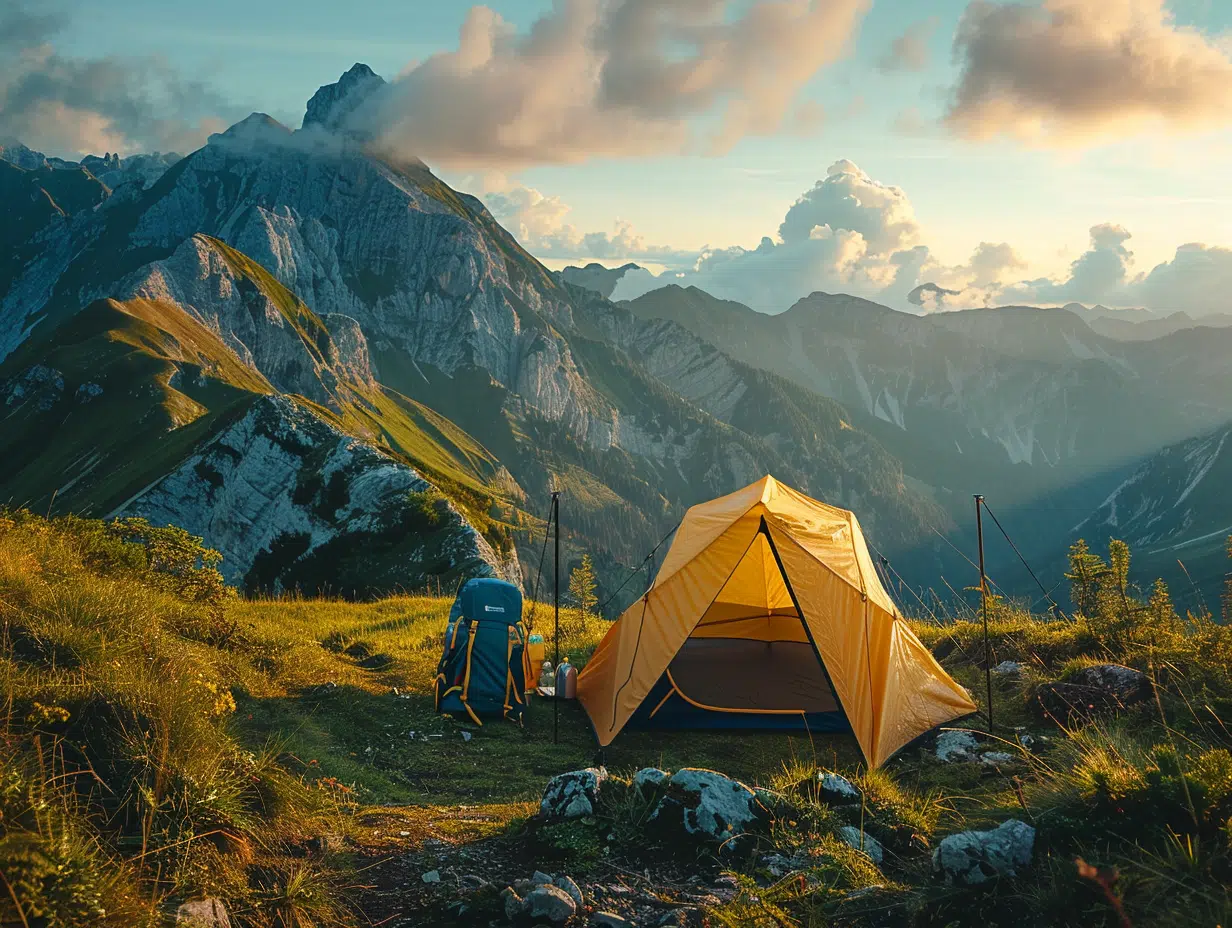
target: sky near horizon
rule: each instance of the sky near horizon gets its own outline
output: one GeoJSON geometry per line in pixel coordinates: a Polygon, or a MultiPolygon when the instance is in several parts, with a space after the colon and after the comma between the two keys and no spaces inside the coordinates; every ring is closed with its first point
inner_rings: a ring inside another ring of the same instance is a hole
{"type": "Polygon", "coordinates": [[[810,289],[845,289],[901,306],[920,282],[936,285],[910,302],[925,309],[998,302],[1102,302],[1193,312],[1232,311],[1232,171],[1232,4],[1215,0],[937,0],[489,0],[485,10],[464,2],[177,2],[138,0],[52,5],[0,0],[0,134],[66,157],[99,143],[126,151],[199,145],[208,133],[257,109],[297,128],[311,92],[362,60],[393,84],[380,118],[389,143],[416,150],[447,182],[481,196],[501,221],[547,264],[634,261],[767,311],[779,311],[810,289]]]}

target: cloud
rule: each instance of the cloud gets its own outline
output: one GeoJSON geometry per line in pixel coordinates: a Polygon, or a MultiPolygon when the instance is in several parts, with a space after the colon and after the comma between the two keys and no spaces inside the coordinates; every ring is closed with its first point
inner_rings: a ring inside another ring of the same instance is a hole
{"type": "Polygon", "coordinates": [[[460,32],[457,50],[436,54],[406,70],[364,108],[361,120],[376,128],[385,148],[454,167],[518,168],[534,164],[579,162],[595,156],[637,156],[694,151],[721,153],[746,136],[805,130],[817,124],[820,109],[796,98],[812,76],[843,53],[870,0],[759,0],[736,3],[729,0],[556,0],[553,8],[522,34],[486,6],[471,7],[460,32]]]}
{"type": "Polygon", "coordinates": [[[1079,143],[1114,138],[1161,123],[1173,129],[1202,129],[1232,124],[1232,63],[1225,45],[1191,28],[1176,25],[1162,0],[1045,0],[1041,3],[997,3],[973,0],[963,12],[955,35],[954,52],[962,71],[946,117],[947,125],[963,136],[982,139],[1003,135],[1040,143],[1079,143]]]}
{"type": "Polygon", "coordinates": [[[502,174],[492,173],[481,180],[481,197],[494,217],[511,232],[526,249],[540,259],[597,260],[621,259],[668,265],[693,264],[698,253],[649,244],[626,220],[614,220],[611,232],[594,231],[584,232],[566,221],[572,208],[560,199],[506,178],[502,174]]]}
{"type": "Polygon", "coordinates": [[[904,33],[896,37],[878,62],[878,68],[885,72],[903,71],[918,72],[926,70],[930,62],[930,58],[928,44],[939,25],[939,21],[935,16],[908,26],[904,33]]]}
{"type": "Polygon", "coordinates": [[[947,265],[937,260],[927,245],[909,199],[903,189],[877,181],[848,159],[832,163],[827,174],[788,209],[775,237],[765,236],[754,250],[737,247],[704,250],[690,269],[654,274],[624,275],[611,298],[628,300],[669,284],[696,286],[720,298],[736,300],[763,312],[778,313],[814,291],[849,293],[901,309],[933,311],[987,305],[995,301],[1009,282],[1026,270],[1027,264],[1009,243],[981,242],[963,265],[947,265]]]}
{"type": "Polygon", "coordinates": [[[1189,242],[1178,247],[1172,260],[1158,265],[1145,275],[1135,281],[1129,292],[1135,303],[1163,311],[1183,310],[1194,316],[1215,313],[1232,313],[1232,249],[1189,242]]]}
{"type": "Polygon", "coordinates": [[[898,187],[881,184],[871,178],[850,161],[840,160],[829,167],[826,179],[819,181],[789,209],[779,229],[779,239],[788,244],[809,238],[813,228],[826,226],[860,233],[873,253],[883,253],[912,244],[920,232],[913,210],[904,192],[898,187]]]}
{"type": "Polygon", "coordinates": [[[1022,263],[991,251],[981,256],[982,244],[968,267],[979,271],[960,295],[936,297],[936,308],[951,308],[960,304],[977,305],[977,298],[987,305],[1011,303],[1053,305],[1074,302],[1122,307],[1143,307],[1162,313],[1184,311],[1195,317],[1216,313],[1232,313],[1232,249],[1192,242],[1178,247],[1172,259],[1158,264],[1148,272],[1134,274],[1134,254],[1129,248],[1130,232],[1117,224],[1105,223],[1090,228],[1090,247],[1071,264],[1068,274],[1060,279],[1047,278],[1001,283],[1024,269],[1022,263]]]}
{"type": "Polygon", "coordinates": [[[1069,277],[1059,281],[1044,278],[1021,282],[1004,288],[999,295],[1002,300],[1008,302],[1045,303],[1070,302],[1096,302],[1114,299],[1114,295],[1121,293],[1120,299],[1125,299],[1123,292],[1133,260],[1133,254],[1125,245],[1132,235],[1121,226],[1110,223],[1095,225],[1090,230],[1090,248],[1071,264],[1069,277]]]}
{"type": "Polygon", "coordinates": [[[826,175],[787,210],[776,237],[764,236],[757,248],[705,248],[690,270],[668,272],[656,278],[646,275],[625,275],[616,288],[613,299],[629,299],[670,283],[699,287],[716,296],[736,300],[764,312],[777,313],[789,308],[796,300],[815,291],[841,291],[901,305],[924,273],[936,266],[927,247],[919,243],[920,231],[911,203],[900,188],[878,182],[849,160],[840,160],[831,165],[826,175]]]}
{"type": "Polygon", "coordinates": [[[35,148],[66,155],[110,151],[125,154],[140,150],[191,150],[204,142],[209,133],[227,125],[214,115],[230,108],[201,83],[185,79],[163,59],[106,57],[90,59],[61,55],[52,42],[68,23],[62,13],[44,11],[14,0],[0,0],[0,137],[16,138],[35,148]]]}

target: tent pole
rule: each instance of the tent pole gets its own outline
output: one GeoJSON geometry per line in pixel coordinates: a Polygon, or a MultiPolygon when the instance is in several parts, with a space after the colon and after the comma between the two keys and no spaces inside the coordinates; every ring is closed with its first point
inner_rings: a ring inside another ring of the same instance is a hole
{"type": "MultiPolygon", "coordinates": [[[[554,525],[554,643],[556,675],[559,681],[560,652],[559,631],[560,605],[560,536],[559,491],[553,491],[552,496],[552,509],[554,525]]],[[[553,701],[554,710],[553,729],[553,742],[558,744],[559,705],[561,694],[556,690],[553,701]]]]}
{"type": "Polygon", "coordinates": [[[991,659],[988,626],[987,581],[985,567],[982,525],[982,512],[984,497],[978,494],[974,496],[976,510],[978,555],[980,578],[981,603],[983,624],[983,636],[986,677],[986,690],[988,725],[989,734],[993,731],[993,702],[991,678],[991,659]]]}

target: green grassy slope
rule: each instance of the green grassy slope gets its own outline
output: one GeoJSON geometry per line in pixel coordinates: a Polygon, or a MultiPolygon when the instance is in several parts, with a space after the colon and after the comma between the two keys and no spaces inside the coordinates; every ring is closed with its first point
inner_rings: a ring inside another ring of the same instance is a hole
{"type": "Polygon", "coordinates": [[[0,380],[16,381],[37,365],[54,372],[61,384],[21,403],[11,399],[0,430],[0,491],[6,499],[46,509],[55,493],[57,510],[103,514],[175,466],[214,430],[239,418],[255,397],[273,390],[262,377],[244,364],[214,334],[175,307],[144,301],[119,302],[107,300],[92,304],[47,338],[30,340],[0,367],[0,380]]]}

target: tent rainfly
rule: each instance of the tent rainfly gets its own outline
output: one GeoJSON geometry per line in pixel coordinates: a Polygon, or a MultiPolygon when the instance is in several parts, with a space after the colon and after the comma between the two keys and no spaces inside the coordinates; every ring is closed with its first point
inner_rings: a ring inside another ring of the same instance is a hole
{"type": "Polygon", "coordinates": [[[812,731],[851,731],[870,767],[880,766],[900,748],[935,727],[975,711],[971,696],[943,670],[911,630],[879,580],[855,514],[818,502],[768,476],[742,490],[688,509],[650,589],[613,624],[579,677],[578,696],[593,723],[600,745],[607,745],[626,725],[652,727],[806,728],[812,731]]]}

